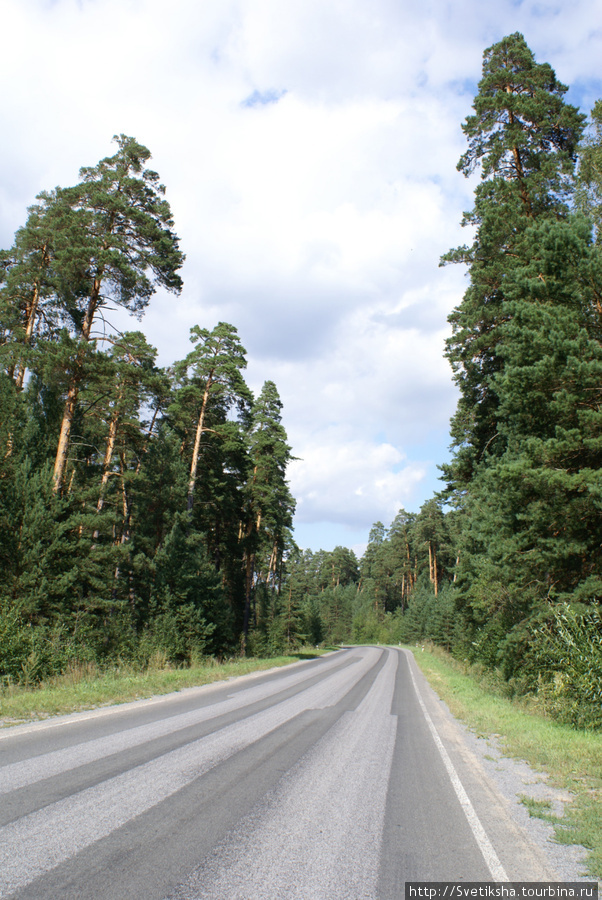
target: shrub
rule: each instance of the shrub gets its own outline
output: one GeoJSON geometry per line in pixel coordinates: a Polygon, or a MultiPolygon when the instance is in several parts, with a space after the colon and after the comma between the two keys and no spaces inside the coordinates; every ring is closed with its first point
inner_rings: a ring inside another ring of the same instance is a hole
{"type": "Polygon", "coordinates": [[[538,671],[538,693],[544,705],[556,717],[577,727],[602,728],[602,617],[598,608],[583,613],[566,603],[552,611],[549,619],[535,630],[530,648],[530,666],[538,671]]]}

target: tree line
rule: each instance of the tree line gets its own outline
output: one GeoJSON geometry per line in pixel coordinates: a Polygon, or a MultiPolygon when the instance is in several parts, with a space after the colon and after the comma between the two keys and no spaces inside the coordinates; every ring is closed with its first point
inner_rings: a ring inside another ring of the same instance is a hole
{"type": "Polygon", "coordinates": [[[282,404],[275,384],[268,380],[255,398],[243,379],[247,355],[234,326],[222,322],[212,329],[192,327],[189,355],[165,369],[156,364],[157,353],[141,331],[119,332],[110,327],[111,310],[120,307],[140,318],[157,288],[180,294],[183,257],[159,175],[146,167],[151,153],[134,139],[121,134],[115,155],[81,171],[78,185],[41,193],[0,262],[0,668],[5,679],[36,679],[65,669],[74,662],[147,661],[154,656],[178,664],[197,656],[238,652],[250,642],[256,622],[255,594],[280,590],[295,504],[285,479],[291,451],[281,419],[282,404]]]}
{"type": "Polygon", "coordinates": [[[182,256],[159,175],[145,168],[150,153],[130,137],[119,137],[117,154],[82,172],[78,186],[41,194],[0,262],[0,540],[1,666],[4,676],[59,671],[75,659],[147,661],[154,653],[183,664],[196,654],[275,653],[304,643],[435,641],[460,658],[498,672],[508,692],[530,693],[556,714],[578,725],[602,726],[602,100],[587,117],[565,100],[567,88],[516,32],[485,50],[477,96],[463,127],[469,145],[457,167],[466,177],[480,172],[472,209],[463,214],[471,239],[441,260],[467,266],[468,289],[450,317],[452,333],[445,348],[460,394],[451,424],[452,458],[442,469],[443,489],[416,513],[401,511],[388,527],[376,522],[361,560],[345,547],[316,552],[297,549],[291,531],[295,504],[285,479],[291,452],[281,421],[281,401],[270,380],[255,399],[244,382],[245,351],[232,324],[192,328],[189,356],[162,370],[142,332],[111,332],[107,316],[114,305],[140,316],[157,287],[180,293],[182,256]]]}
{"type": "Polygon", "coordinates": [[[602,100],[595,104],[589,120],[564,98],[567,90],[547,63],[538,63],[522,35],[516,32],[487,49],[473,110],[462,126],[469,145],[457,167],[467,177],[480,172],[472,209],[463,214],[471,241],[443,256],[442,264],[461,263],[468,268],[468,288],[450,317],[452,332],[445,349],[461,396],[451,422],[452,460],[441,469],[445,488],[415,516],[401,512],[387,532],[380,523],[374,527],[368,548],[351,581],[329,586],[318,579],[313,591],[329,634],[349,640],[433,639],[460,657],[500,672],[508,691],[533,693],[547,708],[577,724],[602,726],[602,118],[602,100]],[[333,612],[333,595],[337,592],[345,611],[333,612]]]}

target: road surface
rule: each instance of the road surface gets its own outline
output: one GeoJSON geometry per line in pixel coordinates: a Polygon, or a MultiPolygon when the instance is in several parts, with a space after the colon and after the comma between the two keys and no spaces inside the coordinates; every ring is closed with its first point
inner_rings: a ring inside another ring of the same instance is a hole
{"type": "Polygon", "coordinates": [[[0,897],[24,900],[286,900],[392,900],[403,897],[405,881],[554,881],[535,847],[512,822],[501,799],[466,746],[459,729],[423,679],[410,653],[400,649],[355,647],[289,667],[149,700],[0,730],[0,897]]]}

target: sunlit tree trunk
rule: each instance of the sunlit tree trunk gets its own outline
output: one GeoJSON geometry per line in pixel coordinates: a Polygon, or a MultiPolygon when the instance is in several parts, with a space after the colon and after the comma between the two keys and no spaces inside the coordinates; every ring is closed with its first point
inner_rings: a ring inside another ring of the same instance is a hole
{"type": "Polygon", "coordinates": [[[189,478],[187,498],[187,507],[188,511],[192,511],[194,500],[194,494],[196,481],[201,441],[204,429],[204,423],[209,397],[209,393],[212,382],[209,378],[207,382],[204,393],[196,430],[189,478]]]}
{"type": "MultiPolygon", "coordinates": [[[[54,467],[54,489],[57,493],[61,488],[68,458],[69,442],[70,434],[79,394],[83,363],[84,351],[80,350],[76,363],[71,385],[68,391],[64,409],[54,467]]],[[[101,275],[94,280],[94,290],[88,304],[83,324],[81,338],[85,345],[89,342],[94,317],[99,303],[100,293],[101,275]]]]}

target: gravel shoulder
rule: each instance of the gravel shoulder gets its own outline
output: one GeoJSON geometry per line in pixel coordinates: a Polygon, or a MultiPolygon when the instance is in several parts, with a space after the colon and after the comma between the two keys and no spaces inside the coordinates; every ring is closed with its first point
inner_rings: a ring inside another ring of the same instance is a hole
{"type": "Polygon", "coordinates": [[[498,735],[479,736],[459,721],[467,744],[480,761],[486,773],[506,800],[511,817],[528,835],[544,854],[548,863],[562,881],[592,881],[591,877],[585,873],[587,851],[584,847],[558,843],[555,838],[553,825],[541,819],[530,815],[521,798],[525,797],[551,802],[550,813],[561,818],[564,814],[566,805],[572,801],[570,793],[554,787],[548,783],[547,773],[535,771],[524,761],[506,757],[500,747],[500,740],[498,735]]]}
{"type": "Polygon", "coordinates": [[[467,759],[472,758],[499,795],[503,803],[505,813],[538,851],[548,870],[555,875],[557,881],[586,881],[591,883],[593,879],[586,871],[587,850],[582,846],[558,843],[555,839],[554,825],[540,818],[531,816],[522,799],[529,798],[538,801],[549,801],[551,806],[548,812],[560,818],[564,815],[568,804],[572,802],[571,794],[548,783],[549,777],[546,772],[534,770],[526,761],[504,755],[501,734],[480,735],[452,714],[447,704],[437,693],[414,661],[421,678],[423,687],[433,700],[431,711],[437,713],[441,727],[444,732],[448,723],[450,736],[455,735],[467,750],[467,759]]]}

